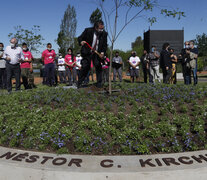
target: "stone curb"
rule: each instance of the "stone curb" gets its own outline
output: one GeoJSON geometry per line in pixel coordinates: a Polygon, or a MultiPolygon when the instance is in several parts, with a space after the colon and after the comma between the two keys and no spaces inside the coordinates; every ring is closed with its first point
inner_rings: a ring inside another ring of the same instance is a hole
{"type": "Polygon", "coordinates": [[[86,180],[91,179],[97,180],[102,179],[110,179],[114,180],[131,179],[146,180],[150,179],[157,180],[171,179],[182,180],[187,178],[189,180],[207,180],[207,150],[191,152],[170,154],[145,155],[129,156],[101,156],[79,155],[60,155],[49,153],[42,153],[30,151],[26,151],[0,147],[0,180],[27,180],[31,179],[38,180],[57,180],[68,179],[66,180],[82,179],[86,180]]]}

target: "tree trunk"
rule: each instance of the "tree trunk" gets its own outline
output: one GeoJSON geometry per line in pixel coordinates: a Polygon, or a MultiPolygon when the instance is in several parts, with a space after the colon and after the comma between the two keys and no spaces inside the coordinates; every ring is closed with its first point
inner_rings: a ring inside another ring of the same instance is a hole
{"type": "Polygon", "coordinates": [[[112,65],[113,51],[114,42],[112,40],[112,44],[110,50],[110,60],[109,73],[109,93],[111,96],[112,92],[112,81],[111,83],[112,79],[112,76],[111,78],[112,72],[112,65]]]}

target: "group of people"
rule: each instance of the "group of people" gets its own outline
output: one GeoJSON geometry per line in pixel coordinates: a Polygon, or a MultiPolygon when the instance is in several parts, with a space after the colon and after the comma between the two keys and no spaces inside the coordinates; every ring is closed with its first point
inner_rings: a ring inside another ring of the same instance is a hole
{"type": "MultiPolygon", "coordinates": [[[[47,48],[42,54],[42,60],[44,64],[43,79],[43,84],[45,84],[49,86],[56,86],[58,77],[61,84],[66,84],[69,86],[77,86],[78,82],[78,80],[82,77],[80,77],[82,66],[82,62],[83,58],[79,52],[75,55],[72,48],[68,48],[67,50],[67,54],[63,58],[62,54],[58,54],[58,57],[56,57],[55,51],[50,48],[53,46],[49,43],[47,44],[47,48]]],[[[102,63],[101,62],[102,74],[102,79],[103,83],[108,81],[109,75],[109,59],[105,56],[102,63]]],[[[91,59],[90,64],[90,69],[87,73],[83,82],[82,81],[82,85],[87,85],[89,82],[89,77],[91,74],[93,78],[93,72],[89,71],[93,69],[93,62],[91,59]]]]}
{"type": "Polygon", "coordinates": [[[191,84],[191,74],[193,74],[194,84],[195,86],[198,82],[197,73],[197,66],[198,50],[194,45],[194,41],[186,41],[185,44],[185,48],[181,50],[181,52],[178,56],[178,58],[174,53],[174,49],[170,47],[170,43],[164,43],[162,49],[160,53],[157,51],[156,46],[152,46],[152,47],[149,53],[145,50],[141,58],[141,61],[143,70],[144,78],[144,82],[147,83],[149,78],[149,83],[154,83],[157,78],[157,82],[161,82],[159,70],[161,67],[163,74],[163,83],[174,84],[176,84],[177,80],[176,75],[176,63],[181,62],[183,74],[184,82],[187,85],[191,84]]]}
{"type": "MultiPolygon", "coordinates": [[[[64,58],[61,54],[56,55],[55,50],[52,49],[52,43],[47,43],[47,49],[42,52],[42,60],[44,67],[43,83],[49,86],[55,86],[57,83],[57,76],[59,76],[60,83],[68,83],[68,85],[74,85],[78,88],[84,86],[84,84],[89,82],[89,77],[92,65],[95,67],[96,71],[97,88],[101,88],[103,84],[109,80],[109,70],[110,60],[106,57],[107,45],[107,33],[104,29],[104,25],[103,21],[97,21],[92,28],[86,28],[78,38],[79,45],[81,46],[81,51],[74,55],[72,47],[67,49],[67,54],[64,58]]],[[[163,74],[163,82],[174,84],[176,83],[176,63],[180,60],[182,65],[183,75],[185,84],[191,84],[191,73],[193,73],[194,85],[198,84],[197,73],[197,67],[198,49],[194,47],[194,41],[186,41],[185,46],[178,57],[174,54],[174,49],[171,48],[169,43],[164,43],[161,52],[158,52],[156,46],[152,46],[149,53],[145,50],[140,59],[134,50],[128,59],[131,82],[139,81],[139,67],[141,62],[142,65],[145,83],[149,82],[154,83],[156,79],[161,82],[159,70],[161,67],[163,74]]],[[[32,63],[33,58],[32,54],[29,50],[27,44],[23,42],[22,47],[18,47],[18,41],[15,37],[10,40],[10,45],[4,49],[4,44],[0,42],[0,89],[7,89],[10,93],[12,90],[12,78],[15,77],[16,83],[16,91],[20,90],[21,82],[21,77],[25,89],[35,88],[32,63]]],[[[119,81],[122,82],[122,69],[123,61],[119,54],[118,50],[112,60],[113,74],[113,79],[114,83],[118,74],[119,81]]]]}
{"type": "MultiPolygon", "coordinates": [[[[102,87],[103,82],[108,81],[109,74],[108,70],[109,64],[109,60],[106,56],[107,44],[107,34],[104,29],[104,25],[103,21],[97,21],[94,25],[94,27],[86,28],[82,34],[78,38],[79,43],[81,47],[81,56],[79,52],[76,57],[73,53],[73,49],[68,48],[67,54],[63,59],[62,55],[59,55],[58,60],[54,49],[52,49],[52,44],[50,43],[47,44],[47,49],[42,52],[42,59],[44,66],[44,74],[43,81],[45,85],[51,86],[55,86],[55,82],[57,81],[57,77],[56,73],[57,71],[59,76],[61,84],[67,81],[69,85],[74,84],[79,88],[83,86],[84,83],[88,81],[91,67],[91,61],[96,69],[96,75],[97,81],[96,85],[98,88],[102,87]]],[[[10,45],[4,49],[3,43],[0,43],[0,89],[7,89],[9,93],[12,91],[12,78],[15,78],[16,87],[16,91],[20,90],[21,84],[21,76],[25,89],[35,88],[32,64],[33,57],[31,53],[28,48],[26,43],[23,43],[21,48],[18,45],[18,41],[15,37],[10,40],[10,45]]]]}
{"type": "MultiPolygon", "coordinates": [[[[81,46],[81,56],[78,52],[76,57],[73,53],[73,49],[68,48],[67,54],[63,59],[62,55],[59,56],[57,64],[59,77],[61,83],[68,81],[69,85],[75,85],[79,88],[83,87],[85,82],[88,82],[91,66],[92,62],[96,70],[96,78],[97,82],[96,85],[98,88],[102,87],[103,82],[108,80],[108,74],[109,60],[106,56],[107,44],[107,34],[104,29],[104,25],[103,21],[97,21],[94,25],[94,27],[86,28],[83,32],[78,38],[79,45],[81,46]],[[67,76],[67,81],[66,79],[67,76]]],[[[48,85],[53,86],[55,82],[55,52],[51,48],[51,44],[48,44],[46,50],[42,54],[42,59],[44,63],[45,67],[45,71],[46,83],[48,85]]]]}
{"type": "Polygon", "coordinates": [[[16,83],[16,91],[20,90],[21,82],[21,78],[22,76],[22,81],[25,88],[25,89],[29,89],[37,87],[34,84],[34,78],[33,74],[32,61],[33,57],[27,46],[26,42],[22,44],[22,47],[18,47],[18,42],[16,38],[12,38],[10,41],[10,45],[5,48],[5,51],[4,48],[4,44],[0,42],[0,89],[7,89],[9,93],[10,92],[12,91],[12,78],[15,77],[16,83]]]}

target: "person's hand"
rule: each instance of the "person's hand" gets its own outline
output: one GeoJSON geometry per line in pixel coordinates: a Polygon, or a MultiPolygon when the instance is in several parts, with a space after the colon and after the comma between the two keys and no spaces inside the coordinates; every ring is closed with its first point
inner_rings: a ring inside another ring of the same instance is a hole
{"type": "Polygon", "coordinates": [[[30,72],[32,73],[33,72],[33,68],[30,68],[30,72]]]}
{"type": "Polygon", "coordinates": [[[166,67],[166,70],[170,69],[168,68],[170,67],[166,67]]]}
{"type": "Polygon", "coordinates": [[[12,59],[8,56],[7,55],[6,60],[10,61],[12,59]]]}
{"type": "Polygon", "coordinates": [[[20,62],[24,62],[24,60],[20,58],[18,58],[19,63],[20,62]]]}
{"type": "Polygon", "coordinates": [[[86,42],[87,41],[81,41],[81,46],[83,46],[86,42]]]}
{"type": "Polygon", "coordinates": [[[102,51],[99,55],[99,56],[102,60],[104,57],[104,53],[102,51]]]}
{"type": "Polygon", "coordinates": [[[81,70],[81,67],[79,67],[79,70],[81,70]]]}

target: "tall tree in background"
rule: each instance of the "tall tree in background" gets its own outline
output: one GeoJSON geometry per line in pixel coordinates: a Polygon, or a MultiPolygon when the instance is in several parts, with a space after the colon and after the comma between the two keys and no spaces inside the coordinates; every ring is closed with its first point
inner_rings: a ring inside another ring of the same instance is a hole
{"type": "MultiPolygon", "coordinates": [[[[149,12],[152,11],[156,8],[158,8],[159,9],[161,14],[168,17],[178,17],[179,20],[183,15],[184,17],[184,12],[172,9],[171,10],[165,9],[161,9],[160,7],[161,1],[159,4],[159,0],[110,0],[110,4],[110,8],[106,8],[104,2],[109,0],[96,0],[97,5],[100,7],[103,14],[105,23],[106,31],[108,32],[108,36],[111,43],[110,60],[112,60],[112,55],[114,47],[114,44],[120,35],[123,31],[131,22],[135,21],[138,17],[142,17],[144,16],[148,19],[149,23],[153,23],[156,22],[156,17],[149,12]],[[121,9],[122,11],[122,15],[121,13],[122,19],[122,23],[118,28],[118,20],[120,13],[121,9]]],[[[112,63],[110,63],[109,74],[109,93],[111,94],[112,91],[111,86],[111,77],[112,63]]]]}
{"type": "Polygon", "coordinates": [[[44,39],[40,33],[40,26],[36,25],[32,25],[34,26],[30,29],[32,30],[24,29],[23,30],[22,26],[16,26],[14,27],[15,31],[15,33],[9,33],[8,38],[14,37],[18,39],[18,43],[19,45],[23,43],[23,42],[27,43],[28,47],[29,47],[30,51],[38,52],[38,48],[42,46],[43,44],[42,42],[44,39]]]}
{"type": "Polygon", "coordinates": [[[90,20],[91,25],[93,26],[95,23],[96,22],[99,20],[102,20],[102,13],[98,7],[95,11],[93,11],[91,15],[89,20],[90,20]]]}
{"type": "Polygon", "coordinates": [[[143,41],[141,36],[138,36],[135,41],[131,43],[131,48],[133,49],[140,46],[143,46],[143,41]]]}
{"type": "Polygon", "coordinates": [[[78,39],[76,36],[74,39],[74,45],[73,52],[75,53],[79,52],[80,54],[80,50],[81,48],[79,44],[78,39]]]}
{"type": "Polygon", "coordinates": [[[132,50],[136,51],[137,54],[140,58],[143,53],[144,48],[143,45],[143,41],[141,36],[138,36],[135,41],[131,43],[131,46],[132,50]]]}
{"type": "Polygon", "coordinates": [[[72,8],[69,4],[64,14],[64,16],[61,22],[60,28],[60,32],[59,32],[57,40],[57,44],[58,44],[60,48],[59,52],[65,55],[68,48],[70,47],[74,48],[74,40],[76,32],[77,23],[76,14],[75,8],[72,5],[72,8]]]}
{"type": "Polygon", "coordinates": [[[202,35],[196,35],[196,41],[195,39],[196,43],[194,43],[198,46],[199,52],[199,56],[207,56],[207,36],[204,32],[202,35]]]}

